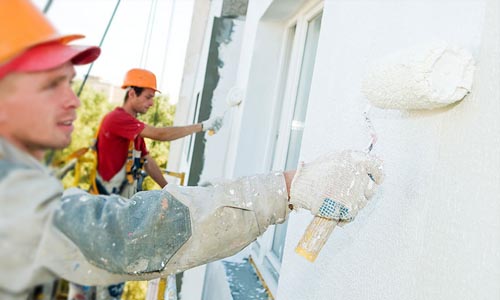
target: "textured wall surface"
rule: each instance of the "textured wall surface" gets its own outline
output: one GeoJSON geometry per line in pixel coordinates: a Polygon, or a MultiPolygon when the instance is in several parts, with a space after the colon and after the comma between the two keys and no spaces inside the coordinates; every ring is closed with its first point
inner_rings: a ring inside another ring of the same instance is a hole
{"type": "Polygon", "coordinates": [[[486,299],[500,299],[500,175],[500,142],[499,5],[497,0],[423,1],[382,0],[378,1],[325,1],[323,23],[301,154],[303,160],[310,160],[327,150],[350,148],[363,150],[370,140],[362,115],[367,102],[359,91],[366,63],[390,52],[416,44],[442,40],[470,50],[478,63],[471,94],[458,104],[429,112],[414,112],[372,109],[370,115],[379,139],[373,151],[385,160],[386,180],[373,200],[352,224],[335,230],[313,265],[294,253],[294,247],[311,218],[307,213],[293,214],[288,226],[288,233],[278,292],[278,299],[486,299]]]}
{"type": "MultiPolygon", "coordinates": [[[[224,32],[216,40],[209,54],[217,63],[211,69],[211,73],[207,72],[205,83],[211,81],[210,91],[211,111],[210,116],[224,116],[224,126],[213,136],[205,135],[206,142],[203,154],[205,159],[204,164],[199,177],[199,184],[218,178],[223,178],[224,174],[228,145],[232,142],[230,137],[234,115],[238,107],[229,105],[227,99],[228,94],[232,88],[236,85],[236,76],[239,66],[238,61],[242,44],[242,39],[245,26],[245,22],[241,20],[229,18],[220,18],[223,22],[224,26],[218,29],[224,32]],[[212,79],[217,78],[216,82],[212,79]]],[[[206,89],[203,90],[205,95],[209,94],[206,89]]]]}
{"type": "MultiPolygon", "coordinates": [[[[237,69],[237,62],[241,41],[237,38],[241,36],[243,21],[230,18],[216,18],[213,19],[213,26],[208,57],[206,67],[204,84],[199,107],[198,122],[202,122],[210,117],[223,116],[227,107],[226,96],[233,82],[231,79],[234,75],[237,69]]],[[[218,134],[212,137],[206,134],[196,134],[193,152],[193,156],[189,174],[188,185],[192,185],[203,184],[203,175],[208,173],[208,178],[221,177],[224,169],[220,167],[220,163],[224,160],[225,150],[228,137],[228,130],[230,130],[229,117],[224,119],[225,125],[218,134]],[[217,167],[211,167],[215,163],[217,167]]]]}
{"type": "Polygon", "coordinates": [[[226,17],[232,17],[245,16],[247,12],[248,2],[248,0],[224,0],[223,3],[221,16],[226,17]]]}

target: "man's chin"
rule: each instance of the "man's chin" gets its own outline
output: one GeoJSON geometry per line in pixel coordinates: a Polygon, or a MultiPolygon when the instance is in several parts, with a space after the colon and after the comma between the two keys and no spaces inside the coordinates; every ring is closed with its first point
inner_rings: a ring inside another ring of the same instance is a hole
{"type": "Polygon", "coordinates": [[[60,141],[57,145],[54,145],[47,150],[58,150],[63,149],[67,147],[71,144],[71,137],[65,139],[60,141]]]}

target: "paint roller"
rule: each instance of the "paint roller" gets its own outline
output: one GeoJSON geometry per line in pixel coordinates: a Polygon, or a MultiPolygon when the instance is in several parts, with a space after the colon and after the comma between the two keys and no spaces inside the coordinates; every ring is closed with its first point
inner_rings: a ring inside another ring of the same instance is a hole
{"type": "MultiPolygon", "coordinates": [[[[237,106],[243,101],[244,95],[244,91],[241,87],[233,86],[228,92],[226,96],[226,102],[227,106],[223,114],[223,118],[225,118],[226,113],[232,108],[237,106]]],[[[211,136],[215,134],[215,130],[209,130],[208,133],[211,136]]]]}
{"type": "MultiPolygon", "coordinates": [[[[430,110],[446,106],[462,100],[470,91],[472,86],[474,70],[474,59],[465,49],[450,47],[446,42],[432,45],[421,46],[395,53],[370,64],[362,83],[362,92],[372,105],[384,109],[413,110],[430,110]]],[[[339,221],[315,216],[298,243],[295,251],[311,262],[315,261],[319,253],[339,221]]],[[[365,151],[369,153],[378,139],[368,114],[370,104],[364,112],[364,119],[370,132],[371,140],[369,145],[365,151]]]]}

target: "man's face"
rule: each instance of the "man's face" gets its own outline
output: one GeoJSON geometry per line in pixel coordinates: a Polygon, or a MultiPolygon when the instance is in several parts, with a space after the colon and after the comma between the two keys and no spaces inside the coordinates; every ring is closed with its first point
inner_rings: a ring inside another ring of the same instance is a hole
{"type": "Polygon", "coordinates": [[[142,114],[146,113],[151,106],[153,106],[154,102],[155,90],[154,90],[150,88],[144,88],[142,92],[139,96],[137,96],[134,102],[134,109],[136,113],[140,113],[142,114]]]}
{"type": "Polygon", "coordinates": [[[73,64],[69,62],[59,67],[48,71],[28,73],[13,73],[0,80],[0,135],[18,147],[38,158],[42,158],[45,150],[63,148],[69,145],[71,141],[71,134],[73,130],[73,123],[76,118],[76,109],[81,105],[79,100],[71,88],[71,82],[75,75],[73,64]]]}

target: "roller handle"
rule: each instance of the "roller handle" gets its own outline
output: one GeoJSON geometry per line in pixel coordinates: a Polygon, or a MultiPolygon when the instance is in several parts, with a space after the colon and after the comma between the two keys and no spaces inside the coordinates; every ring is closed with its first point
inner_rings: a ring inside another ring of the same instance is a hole
{"type": "MultiPolygon", "coordinates": [[[[331,234],[336,225],[338,224],[339,220],[326,218],[319,216],[315,216],[312,222],[308,226],[304,234],[297,245],[295,250],[298,254],[302,256],[311,262],[314,262],[319,253],[331,234]]],[[[369,178],[374,182],[376,182],[372,174],[368,173],[369,178]]]]}
{"type": "Polygon", "coordinates": [[[315,216],[312,222],[308,226],[304,234],[298,243],[295,249],[296,253],[297,253],[305,258],[310,262],[314,262],[322,248],[328,239],[336,225],[338,224],[338,220],[324,218],[319,216],[315,216]]]}

